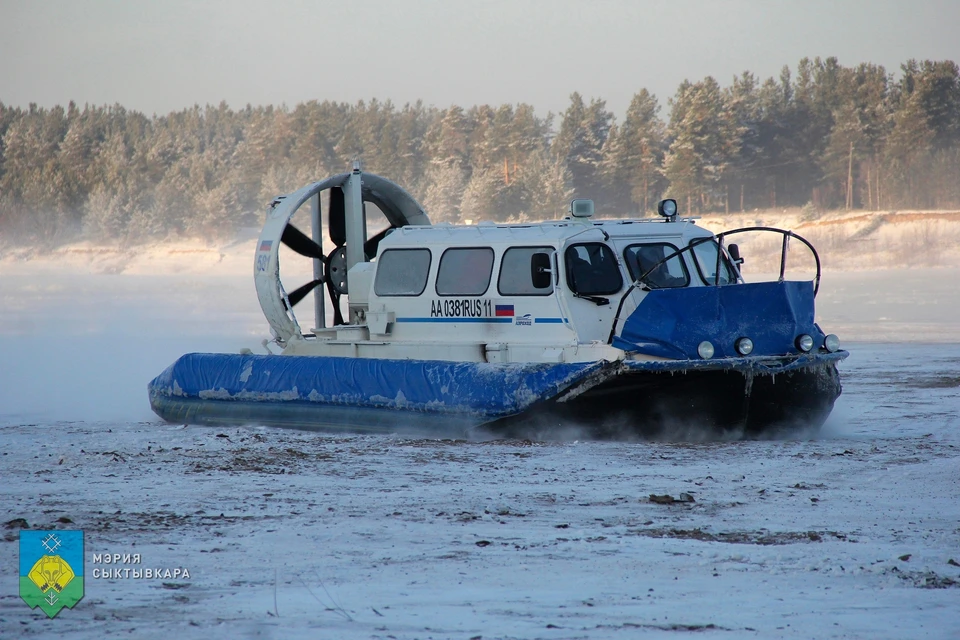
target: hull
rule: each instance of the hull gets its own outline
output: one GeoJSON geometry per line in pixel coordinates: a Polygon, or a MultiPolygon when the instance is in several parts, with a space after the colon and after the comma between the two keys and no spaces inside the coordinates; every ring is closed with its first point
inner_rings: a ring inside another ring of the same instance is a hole
{"type": "Polygon", "coordinates": [[[511,435],[541,435],[570,424],[590,438],[692,440],[715,437],[740,438],[767,437],[819,429],[830,414],[842,390],[836,365],[837,358],[818,358],[797,366],[775,367],[759,370],[744,362],[727,366],[662,370],[636,367],[627,367],[581,393],[549,401],[522,416],[501,421],[496,427],[511,435]]]}
{"type": "Polygon", "coordinates": [[[321,357],[186,354],[148,385],[151,408],[168,422],[216,425],[258,424],[316,430],[414,433],[442,437],[464,437],[480,429],[502,436],[548,436],[571,428],[586,429],[591,437],[683,437],[682,429],[755,436],[786,428],[818,428],[829,414],[841,390],[836,365],[846,352],[774,358],[731,358],[709,361],[635,361],[547,364],[501,364],[321,357]]]}

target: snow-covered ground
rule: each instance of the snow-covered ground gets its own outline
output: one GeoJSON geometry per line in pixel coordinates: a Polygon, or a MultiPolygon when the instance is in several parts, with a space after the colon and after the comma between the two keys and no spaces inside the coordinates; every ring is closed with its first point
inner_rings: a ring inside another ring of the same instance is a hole
{"type": "Polygon", "coordinates": [[[202,268],[172,269],[169,257],[134,256],[122,269],[91,268],[87,258],[66,269],[36,261],[0,262],[0,637],[100,638],[105,632],[132,637],[584,638],[635,637],[952,638],[960,628],[960,305],[954,290],[960,269],[948,267],[899,271],[825,273],[817,318],[825,329],[839,334],[853,354],[841,367],[844,392],[828,425],[817,436],[778,441],[693,443],[489,442],[414,440],[388,436],[325,435],[251,427],[222,429],[161,424],[148,409],[145,384],[184,351],[258,349],[265,330],[252,289],[250,261],[205,256],[202,268]],[[86,597],[51,621],[17,596],[18,518],[33,528],[82,528],[86,535],[86,597]],[[94,579],[92,571],[136,566],[92,564],[94,553],[140,553],[144,568],[187,568],[190,579],[94,579]],[[649,497],[683,494],[694,500],[662,505],[649,497]]]}

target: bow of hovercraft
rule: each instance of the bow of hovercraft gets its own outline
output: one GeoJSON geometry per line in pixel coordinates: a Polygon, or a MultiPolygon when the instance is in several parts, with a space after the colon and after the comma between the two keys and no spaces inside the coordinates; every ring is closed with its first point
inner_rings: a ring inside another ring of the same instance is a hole
{"type": "Polygon", "coordinates": [[[848,355],[835,335],[824,333],[814,320],[814,283],[806,280],[649,290],[610,343],[626,353],[612,372],[558,400],[564,414],[580,424],[590,424],[593,436],[616,437],[633,434],[656,438],[695,437],[699,433],[754,437],[764,434],[819,428],[827,418],[842,390],[836,364],[848,355]],[[595,410],[601,405],[607,418],[597,421],[595,410]]]}

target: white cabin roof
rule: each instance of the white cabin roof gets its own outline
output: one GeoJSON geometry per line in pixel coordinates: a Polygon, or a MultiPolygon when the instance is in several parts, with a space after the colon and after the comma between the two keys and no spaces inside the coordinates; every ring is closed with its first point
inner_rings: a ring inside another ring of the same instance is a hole
{"type": "Polygon", "coordinates": [[[381,248],[415,245],[443,245],[460,246],[480,243],[489,244],[545,243],[553,245],[561,244],[576,236],[583,236],[585,241],[603,239],[602,231],[614,239],[620,238],[703,237],[712,235],[710,231],[696,225],[692,219],[681,219],[674,222],[666,222],[661,218],[640,219],[584,220],[575,219],[529,223],[503,224],[484,222],[474,225],[455,225],[444,223],[427,226],[405,226],[389,234],[380,244],[381,248]]]}

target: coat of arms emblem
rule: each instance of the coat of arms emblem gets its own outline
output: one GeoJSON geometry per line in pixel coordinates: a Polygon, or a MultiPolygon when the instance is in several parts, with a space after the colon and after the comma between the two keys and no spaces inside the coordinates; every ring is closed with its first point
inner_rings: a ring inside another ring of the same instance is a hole
{"type": "Polygon", "coordinates": [[[82,531],[36,531],[20,530],[19,566],[20,596],[32,609],[38,606],[51,618],[55,617],[63,607],[72,608],[84,595],[84,543],[82,531]]]}

